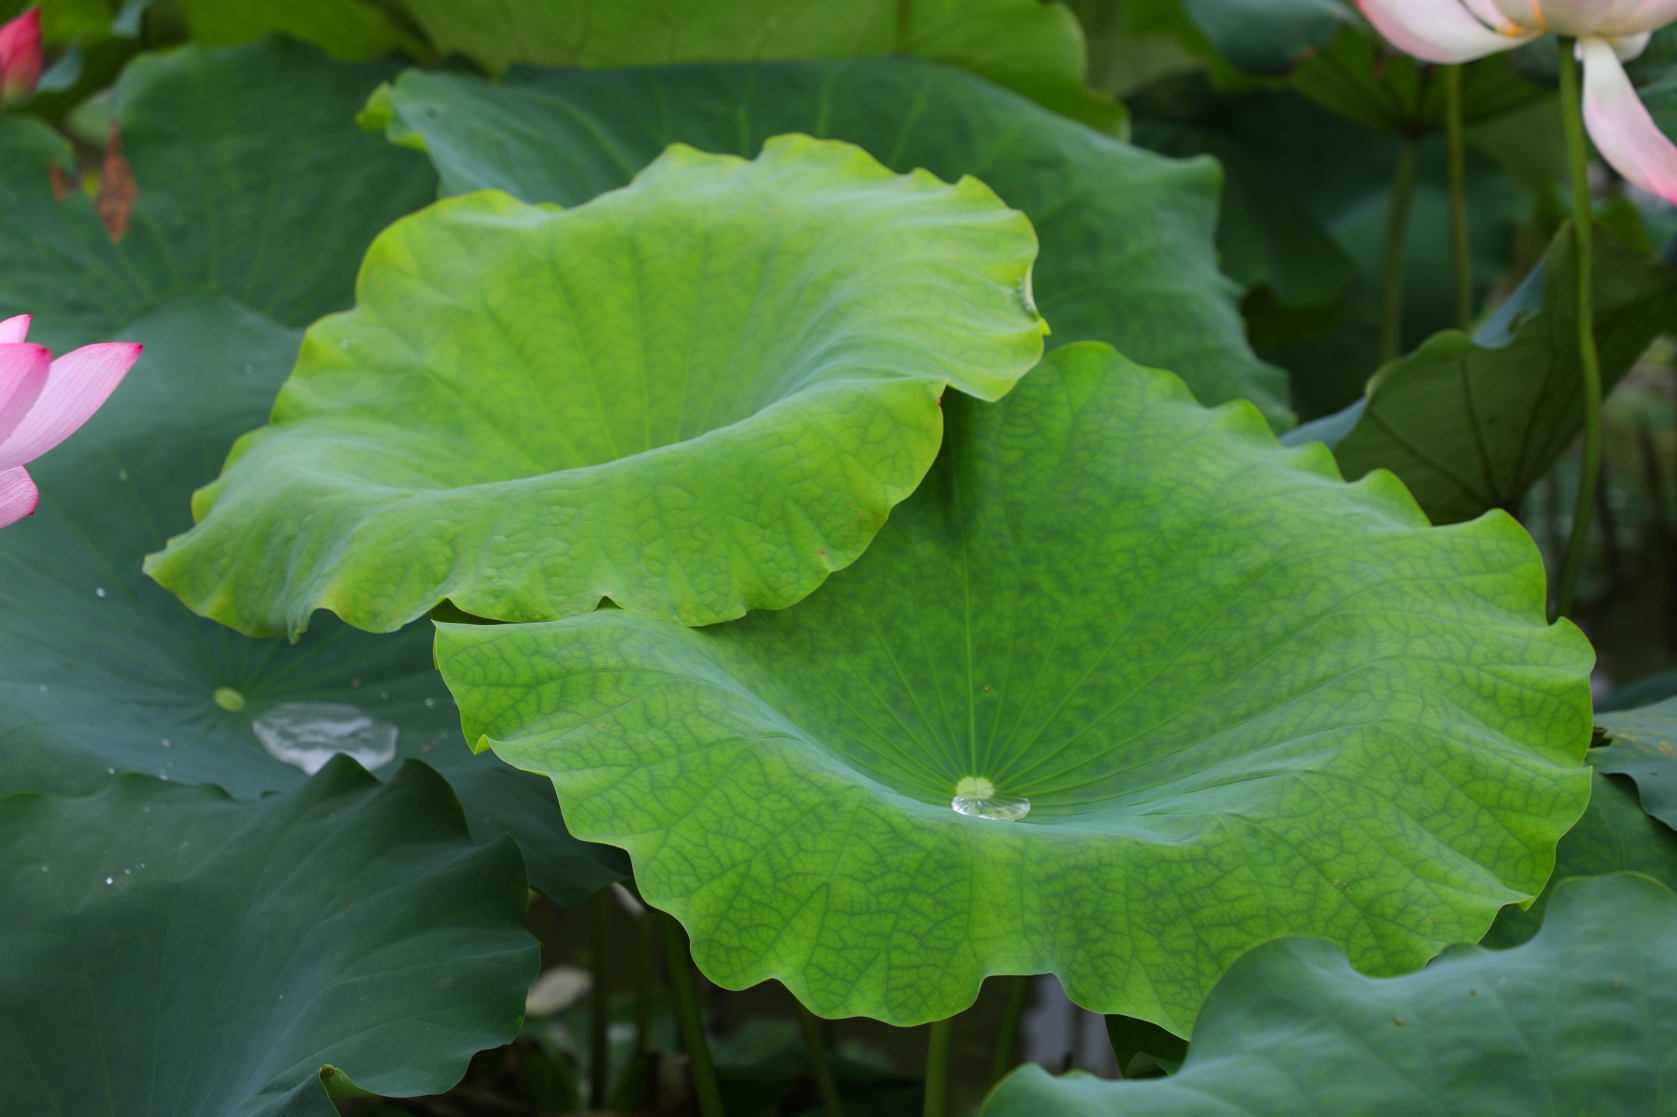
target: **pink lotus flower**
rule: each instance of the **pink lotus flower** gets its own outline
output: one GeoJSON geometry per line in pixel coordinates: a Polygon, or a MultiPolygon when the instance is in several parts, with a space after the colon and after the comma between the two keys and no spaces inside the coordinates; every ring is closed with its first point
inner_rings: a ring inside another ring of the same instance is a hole
{"type": "Polygon", "coordinates": [[[142,346],[134,343],[91,344],[54,361],[47,348],[25,342],[31,318],[25,315],[0,321],[0,528],[34,512],[40,496],[24,465],[52,449],[85,423],[109,397],[141,354],[142,346]]]}
{"type": "Polygon", "coordinates": [[[29,97],[36,87],[42,68],[40,13],[38,6],[0,26],[0,108],[17,103],[29,97]]]}
{"type": "Polygon", "coordinates": [[[1677,19],[1677,0],[1357,0],[1362,12],[1387,40],[1406,53],[1430,62],[1461,63],[1511,49],[1549,32],[1578,39],[1576,53],[1584,65],[1583,110],[1584,122],[1602,157],[1631,183],[1677,204],[1677,147],[1663,134],[1644,107],[1621,64],[1641,54],[1654,31],[1677,19]]]}

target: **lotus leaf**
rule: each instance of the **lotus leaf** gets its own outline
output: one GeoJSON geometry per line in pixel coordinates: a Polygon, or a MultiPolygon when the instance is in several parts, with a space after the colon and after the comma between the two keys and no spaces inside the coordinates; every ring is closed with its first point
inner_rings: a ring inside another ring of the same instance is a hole
{"type": "Polygon", "coordinates": [[[198,611],[253,635],[298,634],[321,607],[368,631],[392,631],[446,599],[471,615],[516,621],[566,617],[609,599],[623,608],[700,625],[794,602],[856,557],[929,467],[942,437],[941,399],[948,385],[993,400],[1040,356],[1044,326],[1030,299],[1030,267],[1037,245],[1027,220],[972,178],[948,186],[923,171],[897,177],[852,145],[790,136],[770,141],[753,163],[674,145],[629,186],[567,211],[488,191],[447,200],[381,234],[363,266],[356,310],[314,325],[268,426],[237,442],[222,478],[194,498],[197,527],[148,560],[147,571],[198,611]]]}
{"type": "MultiPolygon", "coordinates": [[[[672,141],[752,158],[767,137],[794,130],[856,143],[898,172],[923,167],[947,181],[972,173],[1033,220],[1043,248],[1033,274],[1034,295],[1054,330],[1050,344],[1105,340],[1133,359],[1181,374],[1203,403],[1251,398],[1280,429],[1291,425],[1285,375],[1253,356],[1236,307],[1238,292],[1217,271],[1218,175],[1208,160],[1167,160],[1102,137],[959,70],[906,59],[868,59],[855,61],[689,66],[606,73],[517,69],[499,84],[464,75],[409,71],[382,98],[368,122],[384,122],[397,142],[427,148],[449,193],[496,187],[528,201],[576,205],[621,184],[672,141]]],[[[1318,289],[1289,275],[1279,287],[1301,301],[1315,301],[1318,289]]]]}
{"type": "Polygon", "coordinates": [[[1481,943],[1497,950],[1521,944],[1537,933],[1555,888],[1569,878],[1632,871],[1644,874],[1671,888],[1677,889],[1677,833],[1645,813],[1638,805],[1634,786],[1624,778],[1604,775],[1611,766],[1606,755],[1611,749],[1592,748],[1588,757],[1595,771],[1589,809],[1558,845],[1555,871],[1543,893],[1526,910],[1515,904],[1504,908],[1481,943]]]}
{"type": "Polygon", "coordinates": [[[416,55],[428,53],[423,38],[408,30],[386,5],[365,0],[179,0],[180,8],[188,19],[194,41],[213,46],[244,43],[270,32],[279,32],[318,46],[337,59],[374,59],[401,47],[416,55]]]}
{"type": "Polygon", "coordinates": [[[477,1050],[506,1043],[517,1033],[526,992],[538,969],[538,945],[524,929],[525,876],[513,841],[475,846],[447,783],[421,763],[411,762],[383,786],[342,757],[293,792],[240,804],[213,787],[184,787],[137,775],[116,776],[90,797],[66,800],[31,792],[0,798],[0,1009],[10,1025],[0,1036],[0,1081],[6,1084],[6,1112],[22,1117],[68,1114],[161,1112],[196,1117],[334,1117],[323,1077],[340,1093],[431,1094],[452,1086],[477,1050]]]}
{"type": "MultiPolygon", "coordinates": [[[[1474,338],[1453,330],[1437,334],[1409,356],[1382,368],[1370,381],[1353,426],[1333,447],[1342,471],[1352,479],[1380,467],[1397,473],[1435,524],[1470,519],[1491,508],[1515,509],[1523,494],[1577,435],[1583,422],[1577,337],[1575,243],[1569,226],[1558,235],[1539,269],[1474,338]]],[[[1615,385],[1677,311],[1677,271],[1660,258],[1634,251],[1601,230],[1593,239],[1596,272],[1595,329],[1605,391],[1615,385]]],[[[1298,428],[1286,437],[1294,443],[1316,437],[1317,430],[1298,428]]]]}
{"type": "Polygon", "coordinates": [[[435,176],[422,157],[359,134],[351,118],[370,90],[395,70],[393,62],[336,63],[299,44],[273,38],[234,49],[189,48],[141,57],[128,68],[114,91],[121,141],[138,192],[123,235],[114,241],[89,200],[71,180],[78,166],[68,143],[36,119],[0,115],[0,280],[0,318],[28,312],[38,316],[31,338],[58,351],[109,338],[174,293],[211,286],[285,324],[299,326],[351,304],[353,279],[362,254],[379,229],[435,197],[435,176]]]}
{"type": "Polygon", "coordinates": [[[1650,706],[1597,715],[1596,721],[1611,742],[1609,748],[1592,750],[1592,755],[1601,771],[1624,775],[1636,782],[1642,806],[1652,817],[1677,830],[1677,699],[1670,699],[1650,706]]]}
{"type": "Polygon", "coordinates": [[[1121,105],[1085,88],[1085,39],[1077,19],[1063,4],[1024,0],[704,0],[672,7],[666,0],[621,0],[605,6],[582,0],[505,0],[491,8],[462,6],[449,0],[407,0],[408,6],[440,49],[461,51],[499,72],[512,62],[601,69],[707,61],[778,60],[904,54],[967,69],[1100,130],[1121,135],[1127,118],[1121,105]]]}
{"type": "Polygon", "coordinates": [[[1677,895],[1648,877],[1628,873],[1568,881],[1557,890],[1541,932],[1526,945],[1501,952],[1460,944],[1419,974],[1384,980],[1365,977],[1330,943],[1293,937],[1264,944],[1240,959],[1208,999],[1185,1065],[1170,1079],[1111,1084],[1080,1073],[1054,1078],[1033,1064],[1020,1069],[992,1091],[982,1117],[1230,1117],[1297,1117],[1399,1117],[1467,1113],[1489,1117],[1566,1117],[1588,1113],[1666,1116],[1677,1112],[1677,1073],[1669,1054],[1677,1042],[1677,895]]]}
{"type": "Polygon", "coordinates": [[[1055,972],[1077,1004],[1151,1021],[1184,1036],[1216,976],[1253,943],[1287,932],[1320,935],[1346,945],[1356,966],[1384,974],[1417,968],[1449,942],[1480,937],[1502,904],[1536,895],[1551,872],[1555,843],[1586,807],[1590,647],[1570,624],[1544,624],[1542,563],[1529,537],[1506,515],[1434,530],[1388,473],[1345,485],[1322,447],[1283,451],[1249,404],[1203,410],[1174,375],[1138,367],[1101,345],[1058,349],[998,405],[947,395],[948,432],[937,466],[859,561],[797,606],[699,630],[619,610],[527,625],[438,624],[437,658],[471,739],[519,767],[552,776],[575,834],[628,849],[642,895],[686,924],[702,971],[730,989],[777,977],[817,1014],[914,1023],[962,1011],[987,974],[1055,972]]]}
{"type": "Polygon", "coordinates": [[[85,795],[113,772],[142,772],[176,782],[215,783],[240,800],[300,785],[303,771],[266,753],[251,726],[284,703],[345,703],[397,730],[396,755],[423,758],[450,778],[481,841],[512,830],[523,846],[533,883],[561,902],[574,903],[629,868],[619,851],[571,840],[548,782],[471,754],[460,736],[453,703],[430,661],[430,625],[382,638],[360,633],[334,620],[316,627],[298,645],[251,640],[194,615],[141,572],[143,556],[189,522],[189,494],[212,477],[238,433],[261,421],[298,348],[301,331],[279,326],[213,292],[191,292],[167,301],[123,334],[148,349],[113,399],[73,439],[32,465],[43,493],[38,513],[0,533],[0,792],[28,789],[85,795]]]}

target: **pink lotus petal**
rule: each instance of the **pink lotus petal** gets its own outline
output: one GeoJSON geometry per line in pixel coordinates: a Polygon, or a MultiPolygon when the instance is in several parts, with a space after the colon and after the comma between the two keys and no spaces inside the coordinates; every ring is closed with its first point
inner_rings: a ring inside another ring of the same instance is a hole
{"type": "Polygon", "coordinates": [[[1656,125],[1634,89],[1611,44],[1600,38],[1581,39],[1578,47],[1584,63],[1583,117],[1590,136],[1604,159],[1631,183],[1677,204],[1677,148],[1656,125]]]}
{"type": "Polygon", "coordinates": [[[33,317],[26,314],[0,321],[0,344],[21,343],[26,341],[29,328],[33,317]]]}
{"type": "Polygon", "coordinates": [[[35,511],[39,500],[39,493],[32,479],[22,466],[0,471],[0,528],[10,525],[35,511]]]}
{"type": "Polygon", "coordinates": [[[1618,16],[1613,26],[1604,28],[1604,32],[1610,34],[1623,34],[1629,32],[1651,32],[1677,20],[1677,0],[1640,0],[1631,10],[1618,16]]]}
{"type": "Polygon", "coordinates": [[[1384,38],[1406,53],[1427,61],[1445,63],[1464,62],[1511,49],[1538,35],[1535,31],[1505,34],[1486,26],[1467,9],[1460,0],[1358,0],[1358,7],[1384,38]]]}
{"type": "Polygon", "coordinates": [[[33,93],[42,70],[42,51],[39,6],[0,26],[0,105],[13,104],[26,99],[33,93]]]}
{"type": "Polygon", "coordinates": [[[141,354],[141,345],[130,343],[103,343],[84,347],[52,362],[50,375],[39,399],[13,431],[0,442],[0,470],[30,462],[59,444],[92,416],[116,388],[141,354]]]}
{"type": "Polygon", "coordinates": [[[0,446],[20,426],[42,395],[50,378],[51,354],[44,347],[23,343],[0,344],[0,446]]]}

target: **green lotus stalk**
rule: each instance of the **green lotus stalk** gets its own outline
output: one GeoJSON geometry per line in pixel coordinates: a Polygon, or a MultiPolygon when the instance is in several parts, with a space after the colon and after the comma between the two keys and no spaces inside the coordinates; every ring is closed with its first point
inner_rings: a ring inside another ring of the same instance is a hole
{"type": "Polygon", "coordinates": [[[702,1117],[724,1117],[724,1109],[697,1000],[693,969],[683,931],[673,918],[650,907],[647,914],[659,922],[677,1019],[689,1058],[694,1089],[702,1117]]]}
{"type": "Polygon", "coordinates": [[[1022,975],[1013,978],[1009,999],[998,1040],[992,1068],[991,1084],[998,1082],[1014,1065],[1021,1019],[1028,997],[1030,978],[1022,975]]]}
{"type": "Polygon", "coordinates": [[[1580,477],[1571,534],[1557,591],[1556,614],[1560,617],[1571,613],[1588,540],[1601,463],[1601,378],[1593,328],[1592,223],[1587,173],[1588,148],[1584,132],[1579,68],[1572,39],[1560,39],[1560,68],[1562,111],[1572,178],[1573,226],[1578,274],[1577,324],[1584,413],[1584,437],[1580,477]]]}
{"type": "Polygon", "coordinates": [[[1458,325],[1464,331],[1470,330],[1473,314],[1472,270],[1466,199],[1466,181],[1462,102],[1462,67],[1458,64],[1442,65],[1445,93],[1445,114],[1452,251],[1458,325]]]}
{"type": "Polygon", "coordinates": [[[649,908],[643,912],[638,929],[638,951],[636,981],[635,1031],[635,1050],[638,1055],[650,1050],[652,1005],[657,983],[656,975],[658,946],[657,939],[657,924],[649,908]]]}
{"type": "Polygon", "coordinates": [[[1378,364],[1383,365],[1400,355],[1403,317],[1406,232],[1417,172],[1418,144],[1415,138],[1407,136],[1403,139],[1394,178],[1386,235],[1378,357],[1378,364]]]}
{"type": "Polygon", "coordinates": [[[823,1110],[830,1117],[844,1117],[844,1109],[827,1059],[826,1044],[819,1021],[801,1002],[795,1002],[800,1027],[802,1031],[808,1059],[808,1067],[822,1100],[823,1110]]]}
{"type": "Polygon", "coordinates": [[[606,1107],[610,1073],[609,1022],[609,945],[612,932],[610,910],[614,900],[608,885],[596,892],[591,905],[593,909],[591,955],[593,981],[590,1002],[590,1069],[589,1098],[590,1108],[598,1110],[606,1107]]]}
{"type": "Polygon", "coordinates": [[[931,1023],[927,1059],[923,1117],[945,1117],[947,1109],[947,1092],[952,1032],[953,1017],[931,1023]]]}

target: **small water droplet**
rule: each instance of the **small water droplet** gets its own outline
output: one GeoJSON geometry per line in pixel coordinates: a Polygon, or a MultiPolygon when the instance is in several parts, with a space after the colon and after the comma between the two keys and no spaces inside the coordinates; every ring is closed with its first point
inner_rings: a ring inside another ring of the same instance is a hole
{"type": "Polygon", "coordinates": [[[102,587],[96,587],[95,593],[98,597],[102,598],[106,596],[106,590],[102,587]]]}
{"type": "Polygon", "coordinates": [[[39,690],[43,692],[48,690],[47,684],[39,684],[39,690]]]}
{"type": "Polygon", "coordinates": [[[346,338],[339,341],[339,348],[342,350],[346,350],[350,347],[351,343],[350,339],[346,338]]]}
{"type": "Polygon", "coordinates": [[[114,878],[110,877],[105,878],[105,883],[108,885],[112,885],[114,882],[114,878]]]}
{"type": "Polygon", "coordinates": [[[354,706],[341,703],[296,702],[280,704],[254,720],[253,730],[267,751],[277,759],[295,766],[312,775],[338,753],[345,753],[370,771],[394,760],[399,730],[396,726],[370,716],[354,706]]]}
{"type": "Polygon", "coordinates": [[[49,867],[46,865],[41,865],[41,870],[44,874],[49,871],[49,867]]]}
{"type": "Polygon", "coordinates": [[[425,705],[429,708],[434,707],[435,703],[435,699],[431,697],[425,698],[425,705]]]}
{"type": "Polygon", "coordinates": [[[244,372],[247,374],[251,374],[254,370],[252,364],[245,364],[244,367],[244,372]]]}
{"type": "Polygon", "coordinates": [[[125,482],[128,478],[127,470],[120,470],[118,474],[120,480],[125,482]]]}
{"type": "Polygon", "coordinates": [[[171,743],[169,739],[163,738],[161,741],[162,746],[167,748],[171,747],[171,743]]]}
{"type": "Polygon", "coordinates": [[[215,689],[213,696],[216,705],[229,712],[239,712],[245,705],[245,697],[236,689],[223,686],[215,689]]]}
{"type": "Polygon", "coordinates": [[[964,777],[958,783],[950,806],[956,812],[967,816],[996,821],[1019,821],[1029,814],[1031,805],[1028,799],[1020,796],[999,795],[992,781],[984,777],[964,777]]]}
{"type": "Polygon", "coordinates": [[[115,774],[115,770],[114,767],[108,767],[107,772],[110,774],[115,774]]]}
{"type": "Polygon", "coordinates": [[[381,691],[379,696],[381,700],[388,700],[388,692],[381,691]]]}

